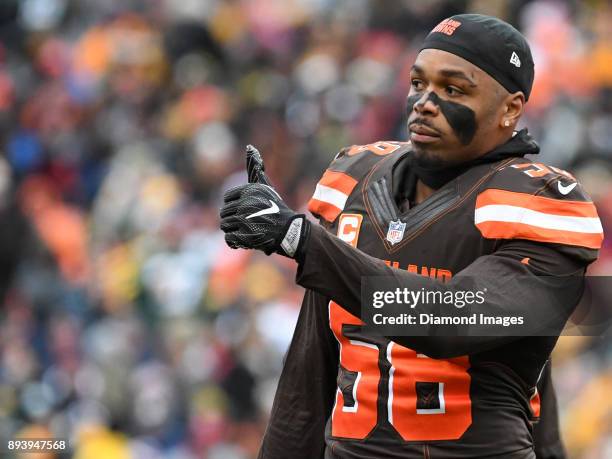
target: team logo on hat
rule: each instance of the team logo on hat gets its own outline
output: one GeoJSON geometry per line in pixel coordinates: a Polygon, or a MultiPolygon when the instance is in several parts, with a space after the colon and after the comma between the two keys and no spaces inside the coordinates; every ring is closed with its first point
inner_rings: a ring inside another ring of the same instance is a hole
{"type": "Polygon", "coordinates": [[[442,33],[446,35],[451,36],[460,25],[461,27],[461,22],[455,20],[448,18],[438,24],[431,32],[437,32],[442,33]]]}

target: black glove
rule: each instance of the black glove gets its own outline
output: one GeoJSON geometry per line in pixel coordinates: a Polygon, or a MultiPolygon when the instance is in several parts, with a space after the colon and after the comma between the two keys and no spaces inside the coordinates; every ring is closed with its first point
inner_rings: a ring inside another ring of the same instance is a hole
{"type": "Polygon", "coordinates": [[[303,247],[309,233],[309,223],[303,214],[297,214],[288,207],[271,185],[264,171],[263,162],[257,150],[250,146],[247,149],[247,170],[250,183],[230,189],[224,195],[224,204],[220,211],[221,223],[221,230],[225,232],[226,243],[232,248],[242,248],[263,250],[267,255],[276,253],[300,260],[303,259],[303,247]]]}
{"type": "Polygon", "coordinates": [[[248,177],[248,183],[261,183],[269,186],[273,186],[265,173],[265,167],[260,153],[253,145],[247,145],[246,150],[246,166],[248,177]]]}

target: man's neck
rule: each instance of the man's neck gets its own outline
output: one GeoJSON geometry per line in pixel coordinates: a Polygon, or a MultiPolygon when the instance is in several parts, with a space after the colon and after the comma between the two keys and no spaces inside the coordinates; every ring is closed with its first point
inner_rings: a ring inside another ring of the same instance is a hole
{"type": "Polygon", "coordinates": [[[426,199],[436,191],[432,188],[427,186],[421,180],[417,180],[414,196],[414,205],[418,205],[426,199]]]}
{"type": "MultiPolygon", "coordinates": [[[[413,196],[411,200],[413,206],[419,204],[425,200],[437,190],[430,187],[424,183],[421,179],[417,179],[416,185],[415,187],[413,196]]],[[[509,133],[497,142],[493,142],[497,146],[488,150],[487,149],[488,153],[484,153],[469,161],[466,161],[464,164],[472,163],[480,158],[484,157],[493,152],[502,145],[506,144],[511,139],[519,132],[515,131],[509,133]]],[[[462,166],[459,163],[458,167],[462,166]]]]}

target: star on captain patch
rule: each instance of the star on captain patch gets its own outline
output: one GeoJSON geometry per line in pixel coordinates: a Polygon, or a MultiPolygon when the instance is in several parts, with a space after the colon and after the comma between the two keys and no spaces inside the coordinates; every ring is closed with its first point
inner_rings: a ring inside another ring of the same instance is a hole
{"type": "Polygon", "coordinates": [[[388,241],[393,245],[400,242],[403,238],[406,226],[406,223],[404,223],[399,220],[395,221],[390,222],[386,238],[387,242],[388,241]]]}

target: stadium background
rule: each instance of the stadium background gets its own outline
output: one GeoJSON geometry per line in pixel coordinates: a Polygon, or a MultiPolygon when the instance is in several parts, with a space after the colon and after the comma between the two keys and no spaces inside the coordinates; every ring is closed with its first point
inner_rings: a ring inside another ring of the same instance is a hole
{"type": "MultiPolygon", "coordinates": [[[[409,86],[409,70],[424,34],[441,19],[453,13],[471,11],[498,15],[519,27],[530,40],[536,64],[536,83],[524,120],[542,147],[541,160],[574,171],[596,199],[605,230],[612,233],[612,9],[606,1],[549,2],[545,1],[187,0],[3,0],[0,4],[0,296],[0,439],[21,435],[63,437],[75,442],[75,458],[248,459],[256,454],[303,292],[293,284],[295,264],[280,257],[227,249],[217,226],[221,190],[244,181],[244,144],[255,143],[263,152],[271,179],[293,208],[303,209],[321,173],[340,146],[405,137],[403,105],[409,86]]],[[[612,458],[612,347],[608,338],[564,338],[555,352],[555,380],[560,403],[564,436],[572,458],[612,458]]],[[[592,274],[612,274],[612,247],[607,240],[592,274]]]]}

